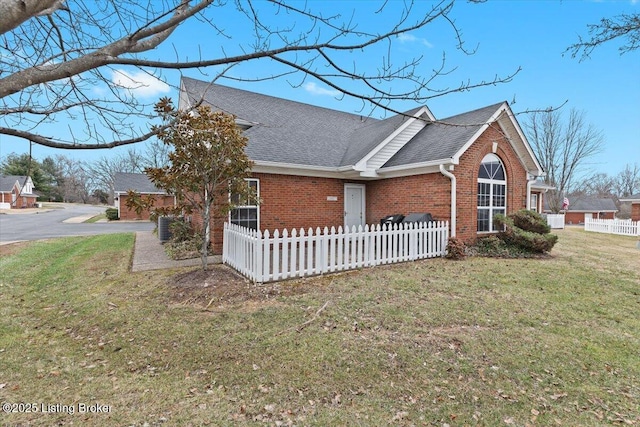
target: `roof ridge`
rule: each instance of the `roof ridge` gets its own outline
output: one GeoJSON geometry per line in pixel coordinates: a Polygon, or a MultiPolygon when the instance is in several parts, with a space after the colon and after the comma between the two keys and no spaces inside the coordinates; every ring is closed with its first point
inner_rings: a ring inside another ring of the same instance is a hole
{"type": "MultiPolygon", "coordinates": [[[[329,111],[333,113],[338,113],[350,116],[356,119],[360,119],[361,121],[371,119],[376,121],[380,120],[373,117],[348,112],[327,107],[320,106],[301,101],[293,100],[281,97],[248,90],[220,84],[212,83],[186,76],[182,76],[181,80],[191,80],[200,84],[210,85],[216,87],[245,93],[254,96],[258,96],[277,100],[292,104],[297,104],[318,109],[329,111]]],[[[186,93],[189,93],[188,89],[186,93]]]]}

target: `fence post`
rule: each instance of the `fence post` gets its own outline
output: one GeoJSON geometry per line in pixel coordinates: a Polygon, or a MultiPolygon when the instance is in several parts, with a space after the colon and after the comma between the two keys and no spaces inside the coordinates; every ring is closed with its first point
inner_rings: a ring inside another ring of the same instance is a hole
{"type": "Polygon", "coordinates": [[[282,249],[281,253],[282,263],[282,278],[285,279],[289,277],[289,271],[290,271],[288,263],[289,263],[289,239],[288,230],[285,228],[282,233],[282,249]]]}

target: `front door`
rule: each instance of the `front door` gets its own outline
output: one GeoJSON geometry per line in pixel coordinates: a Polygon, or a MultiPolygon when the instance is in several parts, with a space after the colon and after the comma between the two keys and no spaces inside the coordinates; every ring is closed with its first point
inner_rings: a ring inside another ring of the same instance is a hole
{"type": "Polygon", "coordinates": [[[365,186],[361,184],[345,184],[344,197],[344,207],[345,227],[351,228],[351,227],[356,226],[365,225],[365,186]]]}

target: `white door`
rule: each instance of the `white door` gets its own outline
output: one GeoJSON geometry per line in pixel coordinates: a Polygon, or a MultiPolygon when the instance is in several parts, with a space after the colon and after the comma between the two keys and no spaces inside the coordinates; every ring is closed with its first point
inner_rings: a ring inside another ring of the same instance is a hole
{"type": "Polygon", "coordinates": [[[345,184],[344,197],[344,205],[345,227],[351,228],[353,226],[365,225],[365,186],[360,184],[345,184]]]}
{"type": "Polygon", "coordinates": [[[585,224],[587,220],[593,219],[593,214],[591,213],[586,213],[584,214],[585,220],[585,224]]]}

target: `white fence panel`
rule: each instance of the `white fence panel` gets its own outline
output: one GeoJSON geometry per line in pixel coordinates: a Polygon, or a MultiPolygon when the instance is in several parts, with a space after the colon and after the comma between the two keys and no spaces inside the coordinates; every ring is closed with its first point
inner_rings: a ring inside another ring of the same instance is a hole
{"type": "Polygon", "coordinates": [[[553,229],[564,229],[565,227],[565,215],[563,214],[546,214],[546,215],[547,224],[553,229]]]}
{"type": "Polygon", "coordinates": [[[223,261],[250,279],[256,282],[264,282],[275,281],[293,277],[301,277],[391,263],[409,261],[431,257],[444,256],[449,235],[449,222],[435,222],[393,225],[393,227],[369,226],[347,229],[338,228],[310,229],[274,231],[272,235],[268,230],[262,233],[231,224],[224,224],[223,261]]]}
{"type": "Polygon", "coordinates": [[[584,230],[588,231],[629,236],[640,236],[640,221],[634,222],[630,220],[606,219],[601,219],[585,218],[585,223],[584,230]]]}

